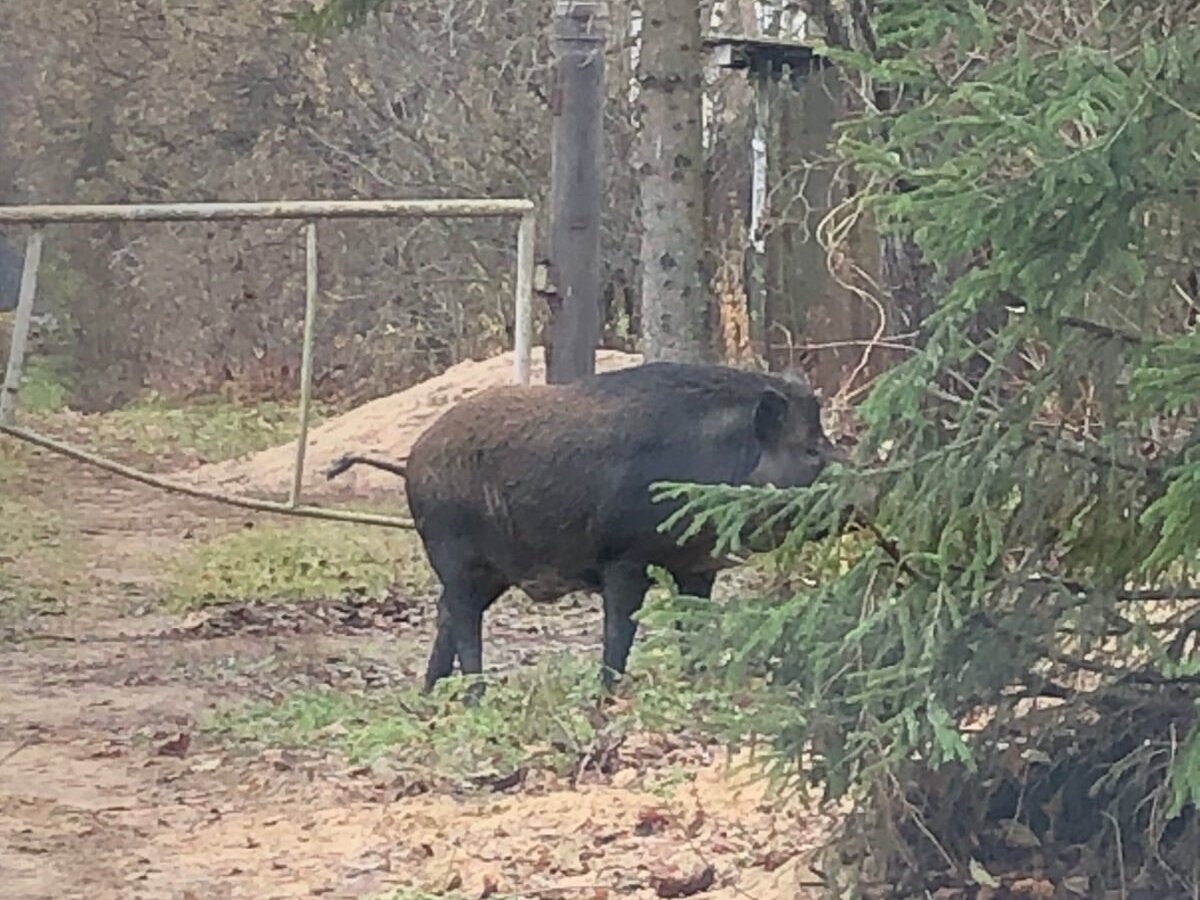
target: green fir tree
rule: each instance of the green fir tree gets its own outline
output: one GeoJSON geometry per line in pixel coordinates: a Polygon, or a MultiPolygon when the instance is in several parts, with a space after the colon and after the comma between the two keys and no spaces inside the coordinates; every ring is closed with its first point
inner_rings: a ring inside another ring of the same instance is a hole
{"type": "Polygon", "coordinates": [[[835,471],[814,488],[791,491],[670,486],[665,494],[689,501],[675,520],[717,530],[731,551],[763,522],[792,521],[793,536],[777,554],[781,586],[717,610],[679,598],[665,614],[689,611],[685,653],[745,712],[722,723],[730,736],[769,742],[777,774],[816,783],[855,806],[835,844],[828,871],[842,896],[861,896],[872,882],[888,884],[889,896],[928,896],[927,890],[1053,871],[1056,887],[1095,896],[1139,886],[1149,896],[1191,896],[1200,889],[1200,728],[1198,724],[1200,600],[1200,333],[1200,12],[1195,4],[930,3],[886,0],[873,5],[870,47],[830,50],[831,58],[888,103],[846,121],[837,149],[867,186],[852,202],[868,206],[885,229],[912,238],[938,275],[920,349],[880,380],[860,409],[863,431],[854,472],[835,471]],[[854,503],[866,524],[839,539],[804,542],[814,527],[831,525],[854,503]]]}

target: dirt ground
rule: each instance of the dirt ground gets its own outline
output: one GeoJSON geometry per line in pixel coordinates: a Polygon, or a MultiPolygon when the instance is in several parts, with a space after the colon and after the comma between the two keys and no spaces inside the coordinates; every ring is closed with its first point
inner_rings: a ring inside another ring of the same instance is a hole
{"type": "MultiPolygon", "coordinates": [[[[38,467],[45,495],[68,508],[82,527],[90,587],[54,614],[0,626],[0,895],[7,900],[54,898],[375,898],[404,886],[428,892],[408,896],[580,898],[683,896],[769,900],[807,896],[808,857],[830,822],[801,808],[764,803],[763,787],[743,787],[726,776],[721,752],[656,738],[624,748],[616,771],[573,787],[545,777],[509,789],[458,793],[414,789],[383,766],[355,768],[332,752],[232,749],[196,728],[201,718],[223,703],[306,684],[415,679],[422,667],[432,623],[424,605],[402,625],[382,617],[371,627],[340,628],[335,620],[304,620],[294,627],[195,627],[197,618],[167,615],[155,609],[155,551],[244,523],[225,508],[170,497],[49,459],[38,467]],[[669,797],[650,790],[656,771],[685,767],[695,779],[669,797]]],[[[598,654],[598,618],[594,606],[552,611],[542,629],[503,609],[489,619],[486,643],[492,664],[508,666],[557,646],[598,654]]]]}

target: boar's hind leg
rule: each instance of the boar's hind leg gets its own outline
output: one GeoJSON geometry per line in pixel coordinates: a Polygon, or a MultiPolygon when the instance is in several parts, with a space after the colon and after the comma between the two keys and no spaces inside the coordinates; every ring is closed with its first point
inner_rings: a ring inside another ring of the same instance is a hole
{"type": "Polygon", "coordinates": [[[631,617],[641,606],[650,582],[643,566],[630,563],[617,563],[609,566],[603,573],[602,584],[604,616],[604,635],[602,679],[605,689],[612,689],[617,676],[624,673],[628,656],[638,627],[631,617]]]}
{"type": "MultiPolygon", "coordinates": [[[[717,574],[710,572],[698,572],[676,574],[675,578],[679,594],[706,600],[711,599],[711,595],[717,574]]],[[[674,624],[676,631],[683,631],[683,621],[676,617],[674,624]]]]}
{"type": "Polygon", "coordinates": [[[451,674],[456,655],[463,674],[479,674],[482,670],[482,618],[485,611],[500,595],[505,588],[495,583],[475,579],[466,583],[448,582],[444,587],[438,602],[437,629],[426,672],[425,689],[429,690],[441,679],[451,674]]]}
{"type": "MultiPolygon", "coordinates": [[[[709,600],[715,583],[716,573],[689,573],[676,575],[676,580],[679,594],[709,600]]],[[[689,659],[685,651],[685,672],[694,675],[702,668],[695,659],[689,659]]],[[[678,635],[683,639],[684,624],[682,618],[677,617],[674,622],[674,627],[678,635]]]]}

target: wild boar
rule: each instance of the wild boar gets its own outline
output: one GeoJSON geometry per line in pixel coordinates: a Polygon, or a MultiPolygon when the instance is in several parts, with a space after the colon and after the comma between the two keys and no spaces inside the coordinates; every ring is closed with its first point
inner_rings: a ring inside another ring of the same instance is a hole
{"type": "Polygon", "coordinates": [[[508,587],[517,586],[542,603],[574,591],[598,592],[603,596],[603,680],[608,687],[624,670],[637,627],[633,619],[650,584],[647,567],[654,564],[670,571],[683,592],[707,598],[718,571],[732,564],[713,555],[713,538],[703,534],[680,546],[676,534],[661,534],[658,527],[676,507],[652,502],[651,485],[663,481],[788,487],[809,485],[839,453],[822,429],[819,402],[807,388],[785,378],[726,367],[658,362],[596,375],[562,386],[498,387],[482,391],[448,410],[414,444],[404,466],[359,456],[345,456],[329,470],[330,478],[361,462],[405,475],[409,508],[430,562],[442,584],[436,631],[425,680],[426,690],[452,672],[456,656],[464,674],[482,672],[482,615],[508,587]]]}

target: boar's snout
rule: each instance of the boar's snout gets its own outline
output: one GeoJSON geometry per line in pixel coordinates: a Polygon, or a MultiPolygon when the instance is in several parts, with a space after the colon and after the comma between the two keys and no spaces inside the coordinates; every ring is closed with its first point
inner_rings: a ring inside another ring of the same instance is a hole
{"type": "Polygon", "coordinates": [[[824,442],[825,446],[825,454],[828,463],[836,463],[845,466],[851,466],[851,454],[849,450],[832,442],[825,438],[824,442]]]}

